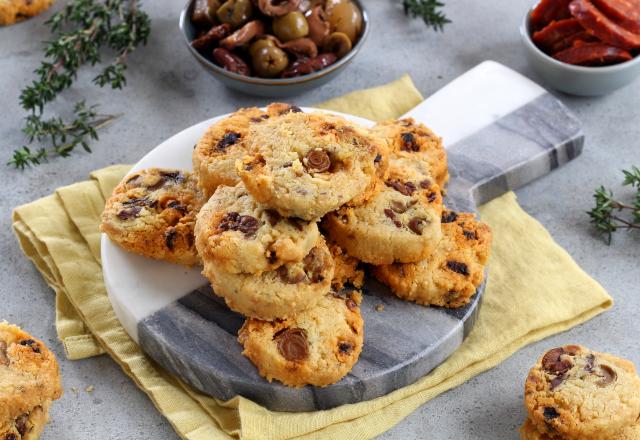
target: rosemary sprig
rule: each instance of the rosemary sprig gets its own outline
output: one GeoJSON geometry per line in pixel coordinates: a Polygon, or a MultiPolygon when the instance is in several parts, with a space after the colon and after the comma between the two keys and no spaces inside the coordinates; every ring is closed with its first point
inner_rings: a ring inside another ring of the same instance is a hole
{"type": "Polygon", "coordinates": [[[620,229],[636,229],[640,230],[640,169],[634,166],[629,170],[623,170],[624,178],[623,185],[633,187],[636,191],[634,199],[631,203],[624,203],[614,198],[612,191],[606,189],[602,186],[596,189],[594,195],[595,203],[595,207],[588,213],[597,231],[605,237],[605,241],[610,245],[612,238],[612,233],[620,229]],[[623,217],[623,213],[629,213],[630,216],[623,217]]]}
{"type": "Polygon", "coordinates": [[[150,20],[146,13],[140,10],[138,0],[71,0],[62,10],[56,13],[46,22],[54,37],[44,48],[45,59],[35,71],[37,78],[20,93],[20,104],[28,113],[23,130],[30,144],[36,141],[45,145],[32,150],[26,145],[15,151],[7,164],[22,169],[26,166],[37,165],[53,154],[66,158],[78,145],[90,152],[89,141],[99,139],[96,130],[112,120],[113,116],[101,115],[96,112],[96,106],[86,106],[85,101],[76,102],[73,110],[74,118],[68,123],[59,118],[43,119],[44,107],[74,83],[79,69],[86,64],[93,66],[100,62],[102,51],[107,48],[117,53],[111,61],[92,81],[100,87],[109,86],[113,89],[121,89],[126,83],[125,73],[127,57],[141,44],[146,44],[150,31],[150,20]]]}
{"type": "Polygon", "coordinates": [[[436,31],[443,31],[444,25],[451,22],[442,11],[437,9],[444,7],[444,3],[437,0],[403,0],[403,6],[405,14],[410,16],[413,18],[421,18],[428,27],[432,27],[436,31]]]}

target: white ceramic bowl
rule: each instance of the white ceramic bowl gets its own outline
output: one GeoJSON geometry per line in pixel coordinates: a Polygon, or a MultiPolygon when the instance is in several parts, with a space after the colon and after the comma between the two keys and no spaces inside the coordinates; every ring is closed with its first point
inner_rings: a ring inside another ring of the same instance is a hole
{"type": "Polygon", "coordinates": [[[629,61],[615,65],[599,67],[588,67],[571,65],[557,60],[546,54],[535,45],[531,38],[530,15],[536,4],[526,13],[521,26],[520,31],[527,58],[534,71],[551,86],[556,89],[570,94],[582,96],[593,96],[604,95],[633,82],[640,74],[640,55],[629,61]]]}

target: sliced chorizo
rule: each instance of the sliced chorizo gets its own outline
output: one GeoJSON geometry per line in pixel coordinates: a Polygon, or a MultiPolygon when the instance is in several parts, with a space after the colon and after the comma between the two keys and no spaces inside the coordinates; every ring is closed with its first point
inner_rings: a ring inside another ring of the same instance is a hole
{"type": "Polygon", "coordinates": [[[592,0],[593,4],[608,17],[621,26],[633,33],[640,34],[640,0],[592,0]]]}
{"type": "Polygon", "coordinates": [[[546,52],[548,52],[559,42],[570,36],[585,30],[575,18],[571,18],[558,21],[553,21],[541,30],[534,33],[532,38],[536,45],[546,52]]]}
{"type": "Polygon", "coordinates": [[[632,59],[631,54],[625,50],[602,43],[581,43],[559,52],[553,55],[554,58],[565,63],[584,66],[601,66],[620,63],[632,59]]]}
{"type": "Polygon", "coordinates": [[[629,31],[620,26],[608,18],[588,0],[573,0],[569,6],[571,13],[579,22],[584,28],[604,42],[614,46],[629,50],[640,48],[640,34],[636,34],[629,31]]]}
{"type": "Polygon", "coordinates": [[[599,41],[595,36],[584,30],[568,36],[558,41],[554,44],[549,52],[554,53],[558,52],[573,46],[577,42],[595,42],[599,41]]]}
{"type": "Polygon", "coordinates": [[[537,7],[531,12],[530,19],[530,24],[533,31],[537,31],[542,29],[554,20],[560,20],[572,17],[568,7],[571,0],[541,0],[537,7]]]}

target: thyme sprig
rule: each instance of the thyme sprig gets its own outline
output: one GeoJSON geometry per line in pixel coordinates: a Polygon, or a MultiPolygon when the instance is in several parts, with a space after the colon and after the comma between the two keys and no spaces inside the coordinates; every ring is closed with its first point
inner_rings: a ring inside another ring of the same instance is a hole
{"type": "Polygon", "coordinates": [[[634,188],[636,192],[633,201],[624,203],[616,199],[611,191],[601,186],[595,190],[594,196],[595,202],[595,207],[588,213],[597,231],[603,235],[607,244],[611,243],[613,233],[620,229],[636,229],[640,230],[640,169],[634,166],[629,170],[623,170],[624,179],[623,186],[630,186],[634,188]]]}
{"type": "Polygon", "coordinates": [[[78,146],[90,152],[89,141],[98,139],[97,129],[113,120],[114,116],[98,114],[95,106],[87,106],[84,100],[77,102],[73,109],[73,119],[67,123],[60,118],[43,119],[44,107],[73,84],[81,67],[86,64],[93,66],[101,62],[102,52],[107,49],[115,52],[115,56],[92,81],[100,87],[109,86],[113,89],[120,89],[126,85],[125,75],[127,58],[140,44],[146,44],[150,33],[150,20],[146,13],[140,10],[138,0],[71,0],[62,10],[56,13],[46,22],[54,38],[48,42],[44,50],[45,59],[35,71],[37,78],[20,93],[20,104],[28,113],[23,130],[30,144],[36,141],[44,145],[32,150],[26,145],[14,151],[8,164],[20,168],[37,165],[51,155],[66,157],[78,146]]]}
{"type": "Polygon", "coordinates": [[[403,0],[403,6],[405,14],[410,16],[413,18],[421,18],[428,27],[432,27],[436,31],[443,31],[444,25],[451,22],[439,8],[444,7],[444,3],[437,0],[403,0]]]}

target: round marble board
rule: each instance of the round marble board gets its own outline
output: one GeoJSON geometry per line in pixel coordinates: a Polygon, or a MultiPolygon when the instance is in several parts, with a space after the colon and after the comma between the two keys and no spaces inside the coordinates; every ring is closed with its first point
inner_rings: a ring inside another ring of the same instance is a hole
{"type": "MultiPolygon", "coordinates": [[[[117,316],[128,333],[148,355],[165,368],[202,392],[224,400],[241,395],[273,410],[286,411],[306,411],[329,408],[379,397],[416,381],[441,363],[458,348],[475,323],[484,290],[484,283],[468,305],[459,309],[426,307],[399,300],[384,286],[373,280],[366,280],[361,310],[365,323],[365,343],[359,361],[347,376],[335,384],[325,387],[289,388],[275,381],[270,383],[258,375],[255,367],[241,353],[242,348],[235,338],[244,318],[228,309],[222,300],[213,293],[199,267],[189,268],[149,259],[122,250],[103,234],[101,243],[103,272],[108,293],[117,316]],[[378,305],[384,305],[382,312],[375,309],[378,305]]],[[[475,210],[474,198],[493,197],[513,186],[502,182],[511,166],[506,168],[500,163],[492,163],[450,150],[451,180],[445,201],[449,209],[462,211],[475,210]],[[459,171],[461,167],[474,171],[468,175],[459,171]]],[[[194,145],[209,125],[227,115],[223,115],[193,126],[177,134],[152,150],[133,167],[132,171],[152,167],[167,167],[191,169],[191,155],[194,145]]],[[[533,151],[526,151],[518,163],[533,163],[541,176],[563,162],[539,161],[540,152],[562,151],[560,139],[575,141],[574,134],[565,134],[533,151]]],[[[554,107],[548,117],[557,118],[559,113],[567,115],[566,109],[536,86],[522,95],[523,102],[500,110],[506,118],[524,105],[547,106],[544,99],[551,99],[554,107]]],[[[519,184],[534,177],[530,168],[526,167],[516,176],[519,184]]],[[[345,118],[369,127],[374,122],[341,113],[345,118]]],[[[492,127],[490,120],[485,126],[475,128],[476,137],[492,127]]],[[[415,118],[420,119],[430,110],[417,108],[415,118]]],[[[467,74],[467,81],[479,75],[472,70],[467,74]]],[[[574,145],[574,155],[579,154],[579,148],[574,145]]],[[[304,108],[306,112],[319,110],[304,108]]]]}

